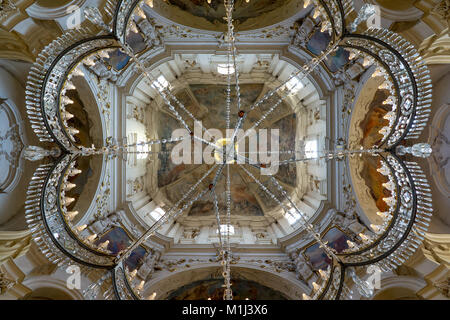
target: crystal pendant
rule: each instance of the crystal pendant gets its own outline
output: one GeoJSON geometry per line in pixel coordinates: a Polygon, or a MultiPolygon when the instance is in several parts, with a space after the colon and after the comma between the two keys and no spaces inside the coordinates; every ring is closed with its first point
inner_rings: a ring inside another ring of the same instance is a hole
{"type": "Polygon", "coordinates": [[[411,154],[416,157],[424,158],[428,158],[431,154],[432,153],[432,149],[430,145],[426,143],[421,143],[411,146],[413,147],[398,146],[396,150],[398,154],[402,156],[407,154],[411,154]]]}
{"type": "Polygon", "coordinates": [[[356,285],[358,292],[363,296],[367,298],[371,298],[372,297],[374,293],[374,289],[368,282],[361,279],[357,276],[353,268],[349,268],[347,272],[351,277],[356,285]]]}
{"type": "Polygon", "coordinates": [[[94,7],[88,7],[84,9],[84,14],[86,19],[90,21],[95,25],[97,25],[103,29],[109,31],[111,31],[110,27],[107,26],[104,22],[101,14],[98,8],[94,7]]]}
{"type": "Polygon", "coordinates": [[[376,14],[376,8],[374,5],[370,4],[364,4],[361,8],[359,12],[357,17],[349,27],[350,32],[355,32],[358,26],[361,22],[366,21],[371,17],[376,14]]]}
{"type": "Polygon", "coordinates": [[[55,157],[59,157],[61,150],[56,147],[50,150],[47,150],[37,146],[28,146],[25,150],[24,148],[23,154],[22,154],[24,158],[30,161],[37,161],[41,160],[46,157],[51,156],[55,157]]]}

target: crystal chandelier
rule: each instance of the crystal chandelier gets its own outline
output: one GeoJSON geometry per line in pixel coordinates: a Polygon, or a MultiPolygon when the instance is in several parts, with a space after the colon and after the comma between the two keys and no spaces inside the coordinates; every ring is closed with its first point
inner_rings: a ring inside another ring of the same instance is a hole
{"type": "Polygon", "coordinates": [[[238,166],[271,199],[275,201],[286,214],[299,216],[300,225],[320,246],[332,262],[326,271],[320,270],[319,283],[313,282],[313,296],[304,294],[303,299],[344,299],[353,295],[348,282],[353,283],[361,295],[370,297],[374,292],[357,274],[358,268],[375,264],[386,272],[399,266],[413,254],[422,242],[432,214],[431,191],[424,173],[416,161],[403,161],[405,154],[414,157],[428,157],[432,151],[429,145],[416,142],[428,120],[432,98],[429,71],[415,48],[397,34],[384,29],[370,29],[361,34],[356,31],[359,24],[372,14],[371,6],[364,6],[357,18],[349,23],[349,15],[353,9],[351,0],[304,1],[304,8],[313,8],[313,18],[320,21],[321,31],[330,33],[331,40],[327,48],[302,66],[285,81],[248,107],[242,104],[240,75],[237,60],[237,40],[233,20],[234,0],[224,0],[227,30],[224,35],[227,52],[226,76],[227,86],[224,104],[226,128],[234,130],[231,138],[220,146],[195,134],[188,121],[199,121],[175,96],[170,88],[152,75],[141,55],[135,52],[127,40],[128,31],[137,29],[133,15],[146,19],[142,6],[153,7],[154,1],[107,0],[104,16],[97,8],[86,8],[86,18],[103,31],[99,35],[89,29],[69,31],[54,41],[41,52],[29,74],[26,90],[27,111],[32,128],[41,142],[53,145],[51,152],[40,147],[28,148],[25,157],[30,160],[40,160],[52,156],[52,161],[38,167],[28,187],[26,206],[26,218],[34,240],[47,258],[60,266],[78,264],[86,275],[95,269],[103,272],[84,293],[87,299],[95,299],[102,290],[104,299],[144,299],[145,280],[135,284],[136,270],[127,269],[126,261],[137,248],[156,233],[166,222],[175,220],[196,202],[206,196],[212,199],[217,224],[225,300],[233,299],[231,276],[232,270],[232,252],[230,242],[231,216],[231,166],[238,166]],[[257,129],[291,94],[291,81],[305,79],[340,47],[350,52],[350,59],[364,58],[364,65],[377,65],[373,76],[385,77],[380,89],[388,90],[389,96],[384,103],[393,107],[385,117],[389,123],[379,131],[384,136],[380,143],[369,149],[322,151],[315,157],[296,156],[292,159],[279,161],[278,166],[321,159],[328,161],[342,161],[347,158],[366,154],[378,157],[383,165],[377,171],[389,180],[382,185],[391,192],[391,197],[384,199],[390,210],[376,213],[383,219],[383,224],[371,226],[373,234],[360,233],[358,242],[348,241],[348,249],[339,253],[328,244],[288,192],[272,175],[265,183],[251,171],[265,169],[265,164],[251,164],[248,158],[235,152],[235,146],[247,136],[237,137],[238,132],[248,120],[250,112],[275,99],[259,119],[251,124],[250,129],[257,129]],[[100,155],[113,158],[133,152],[137,146],[167,145],[190,139],[215,149],[221,160],[213,166],[157,221],[125,250],[114,256],[108,249],[108,242],[96,243],[97,235],[81,236],[87,225],[73,225],[72,220],[81,213],[67,209],[75,199],[65,195],[76,186],[68,180],[82,172],[76,166],[76,159],[100,155]],[[79,131],[68,124],[73,115],[64,108],[74,102],[65,93],[75,88],[71,78],[84,75],[78,64],[90,63],[86,57],[95,52],[100,54],[109,48],[120,48],[132,61],[135,69],[153,84],[173,115],[190,135],[176,139],[163,139],[129,144],[112,141],[102,148],[78,146],[75,138],[79,131]],[[220,213],[216,186],[224,176],[226,189],[226,208],[224,216],[220,213]],[[236,97],[235,109],[240,111],[233,115],[231,94],[234,89],[236,97]],[[206,189],[199,189],[205,181],[210,183],[206,189]],[[237,165],[233,160],[242,160],[237,165]]]}

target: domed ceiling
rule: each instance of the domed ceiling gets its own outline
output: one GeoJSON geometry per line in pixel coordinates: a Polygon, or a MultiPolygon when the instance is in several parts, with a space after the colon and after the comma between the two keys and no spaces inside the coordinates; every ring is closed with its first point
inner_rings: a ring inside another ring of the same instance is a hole
{"type": "MultiPolygon", "coordinates": [[[[223,104],[226,99],[226,85],[193,84],[176,95],[177,97],[196,118],[201,121],[205,128],[215,128],[221,130],[225,137],[226,117],[223,104]]],[[[232,209],[232,215],[251,216],[264,216],[264,209],[273,210],[278,204],[271,199],[267,199],[256,183],[247,177],[245,173],[236,166],[231,166],[231,179],[234,183],[231,187],[232,209]]],[[[158,157],[159,161],[158,172],[158,188],[165,188],[165,193],[170,203],[175,203],[183,194],[186,183],[191,184],[200,178],[210,167],[204,164],[200,169],[197,165],[175,165],[171,158],[173,146],[169,146],[158,157]]],[[[267,120],[261,129],[277,129],[280,142],[280,152],[295,150],[295,140],[297,128],[296,114],[284,101],[271,120],[267,120]]],[[[164,124],[158,126],[158,138],[163,139],[170,139],[174,130],[181,128],[179,123],[171,114],[166,104],[159,114],[157,124],[164,124]]],[[[263,92],[264,84],[242,84],[241,89],[241,104],[246,105],[252,105],[263,92]]],[[[297,187],[297,173],[295,164],[288,166],[282,166],[274,177],[292,188],[297,187]]],[[[212,201],[198,201],[188,212],[188,217],[198,217],[214,215],[214,209],[212,201]]],[[[219,209],[222,213],[226,206],[225,195],[225,184],[223,179],[217,186],[217,191],[219,203],[219,209]]],[[[250,121],[243,129],[249,129],[251,122],[258,120],[262,112],[267,112],[268,108],[267,104],[259,110],[252,111],[248,117],[250,121]]],[[[231,102],[233,106],[236,102],[236,96],[232,95],[231,102]]],[[[279,157],[283,160],[287,155],[279,157]]],[[[247,153],[249,149],[247,144],[247,153]]]]}
{"type": "MultiPolygon", "coordinates": [[[[153,7],[156,12],[169,19],[181,24],[200,29],[220,31],[225,30],[227,22],[224,18],[226,12],[223,1],[219,0],[210,0],[211,3],[201,0],[170,0],[163,2],[154,1],[153,7]]],[[[289,18],[294,14],[301,4],[297,1],[293,0],[239,0],[235,2],[235,8],[233,12],[234,23],[237,30],[241,31],[255,29],[275,24],[289,18]]]]}

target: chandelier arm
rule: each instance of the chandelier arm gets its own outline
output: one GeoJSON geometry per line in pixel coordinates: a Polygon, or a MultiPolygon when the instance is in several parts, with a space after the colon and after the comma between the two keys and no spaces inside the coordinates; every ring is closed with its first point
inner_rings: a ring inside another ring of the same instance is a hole
{"type": "MultiPolygon", "coordinates": [[[[236,97],[237,101],[236,102],[238,112],[241,110],[241,99],[240,90],[239,73],[236,56],[237,56],[236,41],[234,30],[233,19],[232,13],[234,8],[234,0],[224,0],[224,4],[226,9],[227,27],[228,29],[227,40],[229,44],[229,50],[228,54],[232,53],[231,54],[234,71],[235,87],[236,93],[236,97]]],[[[230,69],[229,64],[228,65],[228,69],[230,69]]]]}
{"type": "MultiPolygon", "coordinates": [[[[153,141],[137,143],[130,145],[119,146],[114,144],[110,145],[106,147],[95,149],[97,148],[91,147],[92,148],[81,147],[80,150],[74,150],[73,153],[76,154],[80,154],[85,156],[92,155],[116,154],[119,149],[127,150],[123,153],[132,154],[160,154],[165,152],[163,151],[154,152],[148,151],[128,151],[128,148],[131,147],[158,144],[163,144],[174,143],[189,139],[192,137],[188,136],[172,139],[153,140],[153,141]]],[[[218,146],[204,139],[197,136],[192,136],[193,139],[202,142],[202,143],[212,147],[217,150],[222,151],[218,146]]]]}
{"type": "MultiPolygon", "coordinates": [[[[168,105],[170,110],[173,112],[176,117],[188,131],[190,133],[192,132],[189,127],[179,114],[166,96],[163,89],[160,88],[165,88],[158,79],[154,79],[148,71],[143,63],[134,52],[130,45],[127,42],[126,37],[117,36],[117,41],[122,49],[136,63],[137,69],[139,69],[146,78],[150,81],[150,85],[156,89],[159,94],[168,105]],[[159,87],[152,86],[151,84],[157,82],[159,85],[159,87]]],[[[90,8],[91,10],[87,12],[86,18],[94,23],[100,23],[100,27],[109,34],[110,30],[109,27],[104,23],[100,13],[98,9],[90,8]]],[[[116,10],[113,19],[113,31],[116,35],[118,18],[121,3],[116,8],[116,10]]],[[[127,21],[133,10],[136,6],[138,2],[135,2],[124,21],[127,21]]],[[[126,26],[123,31],[124,35],[126,34],[126,26]]]]}
{"type": "Polygon", "coordinates": [[[216,173],[215,177],[213,179],[212,183],[210,187],[212,191],[215,191],[216,186],[218,182],[219,181],[225,165],[223,162],[222,164],[220,164],[218,171],[216,173]]]}
{"type": "Polygon", "coordinates": [[[307,162],[309,161],[325,159],[328,158],[325,156],[322,156],[318,157],[306,158],[298,159],[294,159],[284,160],[277,162],[271,163],[278,166],[283,165],[289,165],[293,163],[307,162]]]}
{"type": "Polygon", "coordinates": [[[211,190],[211,194],[213,198],[213,202],[215,211],[217,226],[218,226],[219,242],[221,249],[222,251],[223,249],[223,243],[222,236],[220,230],[221,222],[219,209],[218,204],[218,199],[215,190],[211,190]]]}
{"type": "MultiPolygon", "coordinates": [[[[177,105],[195,122],[193,123],[200,122],[184,105],[174,94],[173,95],[169,88],[166,88],[165,91],[168,96],[173,100],[174,100],[177,105]]],[[[201,126],[203,132],[208,134],[210,139],[214,138],[213,137],[205,127],[201,126]]],[[[153,81],[157,81],[160,86],[160,88],[164,88],[163,84],[157,79],[153,81]]]]}
{"type": "MultiPolygon", "coordinates": [[[[193,132],[189,127],[186,122],[173,105],[170,100],[164,92],[164,90],[159,89],[164,87],[159,80],[153,78],[147,70],[144,65],[129,46],[128,44],[123,42],[119,41],[120,44],[123,49],[135,62],[138,68],[142,73],[151,83],[156,81],[159,85],[159,88],[155,88],[156,90],[163,99],[169,108],[176,118],[185,128],[194,139],[218,149],[220,149],[217,146],[209,142],[202,138],[195,136],[193,132]]],[[[183,105],[182,109],[190,115],[195,119],[195,118],[183,105]]]]}
{"type": "MultiPolygon", "coordinates": [[[[184,119],[180,115],[171,102],[167,95],[176,102],[176,103],[194,122],[199,122],[196,118],[171,92],[168,88],[157,79],[151,76],[147,69],[140,59],[137,56],[129,45],[126,41],[126,37],[119,37],[118,41],[121,46],[131,58],[135,61],[138,68],[142,73],[150,82],[150,86],[154,87],[159,94],[163,99],[169,107],[170,110],[192,136],[192,131],[189,127],[184,119]],[[156,83],[154,82],[158,83],[158,86],[153,86],[152,83],[156,83]]],[[[201,142],[208,144],[206,140],[200,139],[201,142]]],[[[202,131],[207,133],[206,128],[205,129],[202,125],[202,131]]],[[[208,131],[208,133],[212,139],[212,137],[208,131]]],[[[129,11],[132,12],[133,10],[129,11]]]]}
{"type": "Polygon", "coordinates": [[[373,149],[350,150],[336,150],[328,152],[328,153],[324,151],[325,155],[316,157],[296,159],[290,159],[270,163],[273,165],[288,165],[294,163],[303,162],[326,159],[330,160],[335,159],[340,159],[346,156],[360,154],[358,155],[367,154],[379,154],[387,150],[375,148],[373,149]]]}
{"type": "Polygon", "coordinates": [[[377,59],[383,66],[391,78],[394,86],[398,85],[401,90],[396,89],[398,96],[397,116],[394,122],[388,137],[382,141],[390,148],[394,148],[399,145],[403,139],[414,139],[418,138],[426,125],[428,121],[428,117],[423,118],[419,116],[427,113],[431,110],[432,96],[432,82],[429,70],[417,49],[409,42],[399,35],[391,31],[383,29],[370,29],[363,34],[354,34],[346,35],[344,42],[345,46],[353,47],[370,55],[377,59]]]}
{"type": "MultiPolygon", "coordinates": [[[[209,190],[209,188],[207,188],[202,191],[195,197],[190,200],[180,209],[176,212],[174,214],[172,209],[170,213],[168,212],[163,216],[156,222],[130,247],[121,255],[120,255],[116,261],[118,263],[128,258],[132,251],[133,251],[140,245],[156,232],[161,226],[169,221],[169,219],[175,219],[180,216],[180,215],[197,201],[205,195],[209,190]]],[[[186,195],[190,195],[192,193],[187,193],[186,195]]],[[[185,200],[188,197],[183,197],[185,200]]]]}
{"type": "MultiPolygon", "coordinates": [[[[307,77],[310,73],[316,69],[319,64],[323,62],[323,60],[327,58],[332,52],[336,50],[340,43],[340,41],[337,41],[329,46],[326,51],[321,54],[317,57],[312,59],[305,65],[300,68],[297,72],[293,73],[290,77],[277,87],[273,89],[268,92],[260,99],[252,105],[250,107],[248,112],[252,111],[266,101],[271,97],[282,90],[291,81],[295,78],[300,77],[300,81],[307,77]]],[[[287,94],[285,98],[289,95],[287,94]]]]}
{"type": "MultiPolygon", "coordinates": [[[[268,194],[269,197],[279,204],[281,208],[285,211],[285,214],[290,216],[295,219],[298,218],[293,215],[293,213],[283,204],[284,203],[280,200],[258,179],[248,170],[243,166],[239,165],[242,170],[250,177],[254,180],[261,189],[268,194]]],[[[300,216],[304,214],[299,212],[300,216]]],[[[306,228],[306,224],[304,227],[306,228]]]]}
{"type": "Polygon", "coordinates": [[[198,197],[192,199],[188,202],[189,206],[188,207],[186,203],[179,211],[175,212],[183,201],[187,199],[207,177],[217,168],[217,164],[213,165],[199,181],[190,188],[178,202],[157,221],[130,247],[121,255],[116,259],[116,263],[119,263],[129,256],[133,250],[134,250],[148,238],[155,233],[157,229],[167,222],[170,219],[174,219],[183,213],[184,210],[186,209],[196,201],[198,197]]]}
{"type": "Polygon", "coordinates": [[[221,152],[223,151],[222,148],[221,148],[215,144],[204,139],[194,135],[193,138],[193,139],[203,143],[204,144],[208,145],[208,146],[212,147],[216,150],[221,152]]]}
{"type": "Polygon", "coordinates": [[[227,79],[227,87],[226,108],[226,128],[230,130],[230,123],[231,103],[231,73],[230,69],[231,61],[231,46],[232,45],[228,44],[227,57],[227,66],[228,70],[227,79]]]}
{"type": "Polygon", "coordinates": [[[212,184],[210,187],[214,205],[216,220],[218,226],[218,230],[220,247],[220,253],[219,257],[221,257],[222,261],[221,263],[223,267],[223,275],[224,275],[226,291],[224,295],[224,300],[232,300],[232,295],[230,295],[231,290],[230,271],[230,262],[231,253],[229,239],[230,222],[229,215],[231,211],[229,210],[230,206],[229,199],[229,164],[227,164],[227,190],[226,194],[227,198],[227,231],[225,239],[225,244],[222,235],[220,214],[219,212],[217,196],[215,190],[217,183],[225,165],[226,164],[222,164],[219,168],[214,179],[212,184]]]}
{"type": "MultiPolygon", "coordinates": [[[[303,222],[306,231],[310,233],[320,244],[324,249],[326,253],[330,258],[333,258],[340,262],[340,260],[335,254],[320,237],[321,236],[315,232],[313,225],[309,224],[307,219],[302,211],[298,209],[296,205],[284,189],[277,180],[277,179],[270,175],[270,180],[287,200],[299,215],[303,222]]],[[[257,165],[249,163],[246,163],[254,168],[261,169],[265,169],[261,165],[257,165]]],[[[263,189],[266,193],[267,187],[266,190],[263,189]]]]}
{"type": "Polygon", "coordinates": [[[239,166],[261,189],[273,200],[284,210],[286,214],[290,215],[291,217],[295,218],[294,216],[283,203],[283,202],[278,199],[262,182],[258,179],[248,170],[242,165],[239,165],[239,166]]]}
{"type": "Polygon", "coordinates": [[[231,287],[231,258],[232,254],[231,253],[230,236],[231,214],[231,190],[230,171],[230,167],[227,163],[226,186],[227,207],[226,218],[227,231],[226,236],[226,251],[225,270],[225,285],[226,289],[224,295],[224,300],[232,300],[233,298],[231,287]]]}
{"type": "MultiPolygon", "coordinates": [[[[185,121],[178,112],[167,97],[165,93],[161,90],[157,88],[155,88],[156,90],[168,106],[169,108],[176,118],[191,135],[192,131],[189,127],[185,121]]],[[[127,44],[125,44],[121,43],[122,47],[126,52],[135,62],[137,66],[141,71],[143,74],[150,82],[155,81],[148,72],[147,70],[134,53],[130,48],[129,49],[127,44]]]]}
{"type": "Polygon", "coordinates": [[[148,145],[161,144],[165,144],[176,143],[185,140],[190,139],[190,136],[185,136],[183,137],[177,138],[173,138],[158,140],[151,140],[144,142],[129,144],[122,146],[122,148],[141,146],[148,145]]]}
{"type": "Polygon", "coordinates": [[[282,194],[289,202],[297,212],[302,220],[306,228],[306,231],[311,234],[320,245],[320,247],[324,249],[325,253],[329,256],[329,258],[337,260],[335,261],[339,261],[341,260],[337,257],[332,248],[330,248],[327,244],[327,242],[323,241],[321,237],[320,238],[320,234],[315,231],[313,225],[309,224],[307,219],[304,215],[302,211],[300,211],[296,205],[284,189],[276,179],[273,176],[269,178],[273,182],[277,188],[282,194]]]}
{"type": "MultiPolygon", "coordinates": [[[[168,106],[171,111],[177,119],[183,126],[193,137],[193,138],[218,150],[221,149],[214,144],[198,136],[194,136],[192,131],[189,127],[186,122],[176,110],[170,100],[167,96],[169,96],[194,122],[200,122],[184,105],[175,95],[173,95],[169,89],[161,89],[155,88],[156,90],[163,99],[168,106]]],[[[154,79],[148,72],[144,65],[140,61],[130,48],[127,48],[127,45],[121,43],[122,47],[127,51],[127,54],[131,56],[138,66],[138,67],[150,82],[156,82],[159,84],[159,88],[164,88],[164,86],[158,79],[154,79]]],[[[202,130],[204,133],[208,133],[209,137],[213,138],[206,128],[202,126],[202,130]]]]}
{"type": "MultiPolygon", "coordinates": [[[[297,77],[300,76],[300,80],[306,78],[310,73],[316,69],[318,65],[334,51],[339,45],[340,41],[337,41],[330,46],[327,50],[318,57],[313,59],[290,77],[275,89],[271,90],[267,93],[259,100],[250,107],[249,111],[244,113],[242,117],[240,117],[237,123],[231,139],[233,142],[236,137],[239,129],[241,129],[249,113],[261,105],[265,102],[271,97],[277,93],[282,89],[285,88],[288,82],[297,77]]],[[[290,91],[286,89],[286,91],[265,114],[253,125],[251,129],[257,128],[265,119],[269,115],[290,95],[290,91]]],[[[236,143],[239,143],[241,140],[246,138],[251,130],[247,130],[246,134],[239,138],[236,143]]]]}
{"type": "MultiPolygon", "coordinates": [[[[191,135],[193,131],[191,130],[186,122],[175,108],[162,90],[156,89],[156,90],[160,95],[168,106],[170,111],[173,113],[176,118],[191,135]]],[[[145,73],[149,78],[149,74],[145,71],[144,75],[145,73]]]]}

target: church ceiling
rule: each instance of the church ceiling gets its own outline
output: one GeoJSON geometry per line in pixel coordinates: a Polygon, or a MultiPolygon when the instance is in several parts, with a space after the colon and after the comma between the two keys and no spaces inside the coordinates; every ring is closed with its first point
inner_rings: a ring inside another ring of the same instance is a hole
{"type": "MultiPolygon", "coordinates": [[[[165,1],[108,1],[105,8],[85,8],[87,22],[99,27],[68,32],[47,46],[29,71],[24,98],[28,119],[41,147],[32,146],[24,151],[24,159],[39,162],[27,189],[25,206],[27,223],[38,247],[51,261],[62,266],[78,263],[98,276],[98,269],[109,270],[99,282],[98,288],[112,284],[107,297],[121,299],[155,299],[154,293],[147,291],[161,256],[178,262],[155,276],[189,270],[193,255],[202,254],[196,262],[220,267],[220,281],[205,279],[175,290],[172,298],[276,299],[284,297],[255,283],[232,278],[245,253],[251,255],[260,269],[272,264],[274,273],[282,273],[304,287],[303,299],[345,299],[352,294],[347,284],[353,281],[365,297],[374,294],[357,275],[368,265],[390,272],[410,258],[421,243],[432,215],[431,189],[418,159],[431,156],[431,147],[419,139],[428,122],[432,99],[431,76],[417,49],[393,31],[371,28],[362,33],[360,25],[372,8],[361,11],[356,21],[351,0],[310,1],[278,0],[225,1],[226,8],[218,1],[169,0],[165,1]],[[240,129],[278,129],[275,139],[267,145],[261,135],[250,143],[257,147],[257,160],[228,151],[240,148],[237,135],[240,129]],[[174,162],[172,150],[182,142],[214,148],[213,163],[174,162]],[[232,128],[237,138],[209,137],[194,128],[198,119],[206,130],[232,128]],[[267,153],[279,140],[278,159],[267,157],[267,153]],[[173,138],[174,130],[185,128],[182,138],[173,138]],[[275,173],[265,169],[275,166],[275,173]],[[276,262],[266,256],[277,256],[276,262]]],[[[86,294],[95,299],[101,292],[93,290],[86,294]]]]}

